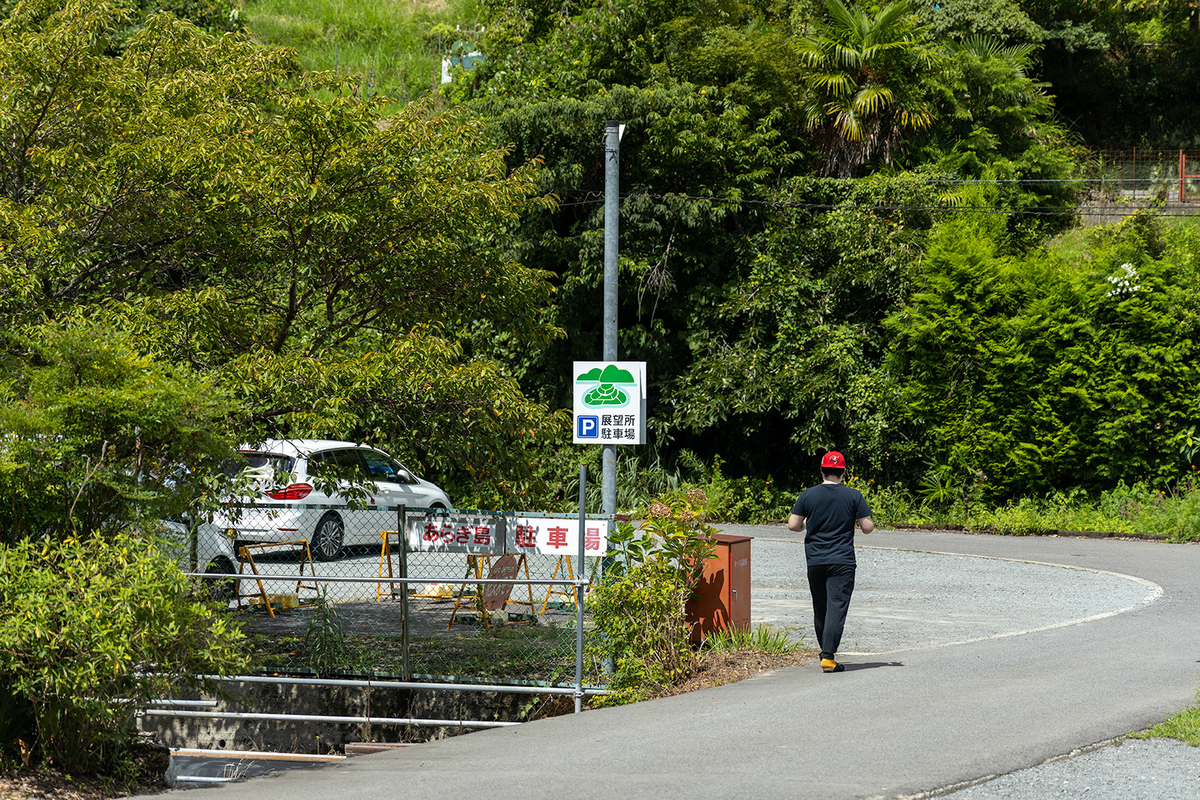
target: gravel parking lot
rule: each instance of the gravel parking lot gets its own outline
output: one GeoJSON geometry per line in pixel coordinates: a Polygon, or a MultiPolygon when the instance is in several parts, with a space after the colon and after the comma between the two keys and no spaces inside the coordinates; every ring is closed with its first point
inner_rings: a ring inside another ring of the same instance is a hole
{"type": "MultiPolygon", "coordinates": [[[[1046,628],[1127,609],[1153,601],[1160,591],[1152,584],[1113,574],[1008,560],[873,548],[865,545],[857,550],[858,570],[842,653],[881,653],[914,647],[940,646],[1046,628]]],[[[752,621],[788,630],[797,641],[812,635],[811,607],[802,542],[757,537],[752,543],[752,621]]]]}

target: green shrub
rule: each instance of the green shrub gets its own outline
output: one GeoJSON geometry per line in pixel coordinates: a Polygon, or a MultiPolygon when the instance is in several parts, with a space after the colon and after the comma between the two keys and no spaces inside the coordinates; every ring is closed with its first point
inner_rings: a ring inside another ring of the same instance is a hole
{"type": "Polygon", "coordinates": [[[710,498],[708,513],[712,520],[733,523],[762,524],[786,520],[798,493],[781,487],[769,475],[766,479],[745,477],[739,478],[727,478],[720,472],[719,467],[714,467],[714,475],[706,491],[710,498]]]}
{"type": "Polygon", "coordinates": [[[1175,541],[1187,541],[1200,540],[1200,480],[1194,467],[1187,477],[1167,483],[1163,489],[1156,490],[1141,482],[1130,485],[1121,483],[1114,489],[1102,495],[1100,505],[1109,515],[1119,519],[1120,531],[1143,533],[1162,536],[1175,541]]]}
{"type": "MultiPolygon", "coordinates": [[[[760,524],[785,520],[797,493],[776,484],[771,476],[764,478],[743,477],[729,478],[722,471],[723,461],[718,455],[710,467],[685,450],[680,459],[692,480],[684,482],[680,471],[664,473],[673,480],[667,481],[658,476],[664,472],[658,459],[646,476],[652,480],[653,494],[666,498],[683,499],[692,491],[700,491],[706,498],[702,512],[706,520],[716,522],[760,524]]],[[[648,504],[638,510],[645,514],[648,504]]]]}
{"type": "Polygon", "coordinates": [[[198,685],[197,675],[232,674],[246,667],[240,652],[241,633],[229,627],[211,607],[188,598],[189,582],[173,562],[144,540],[124,532],[110,541],[99,537],[41,542],[25,541],[0,550],[0,677],[0,704],[5,722],[18,730],[2,729],[4,747],[17,739],[66,772],[109,771],[120,764],[133,735],[133,713],[152,699],[173,693],[179,684],[198,685]]]}
{"type": "Polygon", "coordinates": [[[615,668],[610,694],[596,701],[598,705],[614,705],[650,698],[693,673],[700,659],[690,643],[691,627],[686,618],[686,605],[703,575],[704,565],[714,555],[713,529],[699,520],[707,498],[695,489],[687,497],[658,500],[651,504],[650,515],[636,530],[629,522],[620,523],[610,539],[614,557],[602,584],[588,594],[588,606],[597,627],[589,645],[593,662],[612,659],[615,668]]]}
{"type": "Polygon", "coordinates": [[[684,606],[691,593],[670,564],[663,559],[653,559],[634,567],[624,574],[607,581],[589,595],[589,607],[594,618],[604,656],[612,658],[615,668],[608,695],[597,700],[599,705],[615,705],[649,698],[688,675],[694,669],[697,656],[688,643],[690,628],[685,619],[684,606]]]}
{"type": "Polygon", "coordinates": [[[872,517],[877,526],[883,526],[899,524],[919,524],[932,521],[927,508],[910,494],[897,486],[881,486],[873,480],[850,476],[845,480],[845,484],[860,491],[872,511],[872,517]]]}

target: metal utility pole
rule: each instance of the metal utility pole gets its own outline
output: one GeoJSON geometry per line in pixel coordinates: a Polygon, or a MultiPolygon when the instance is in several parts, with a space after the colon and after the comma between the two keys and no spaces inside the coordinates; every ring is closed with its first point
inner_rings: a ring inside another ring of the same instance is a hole
{"type": "MultiPolygon", "coordinates": [[[[578,582],[575,586],[576,627],[576,658],[575,673],[576,681],[574,697],[575,713],[582,712],[584,661],[584,623],[585,585],[578,582]]],[[[586,498],[587,464],[580,464],[578,516],[579,514],[578,559],[579,570],[575,578],[580,579],[585,578],[586,541],[585,537],[586,525],[586,498]]]]}
{"type": "MultiPolygon", "coordinates": [[[[617,120],[607,120],[605,130],[605,214],[604,237],[604,294],[603,317],[603,359],[610,362],[618,360],[618,330],[617,319],[618,295],[619,164],[620,126],[617,120]]],[[[616,445],[607,442],[603,447],[602,476],[602,513],[613,515],[616,511],[616,445]]]]}

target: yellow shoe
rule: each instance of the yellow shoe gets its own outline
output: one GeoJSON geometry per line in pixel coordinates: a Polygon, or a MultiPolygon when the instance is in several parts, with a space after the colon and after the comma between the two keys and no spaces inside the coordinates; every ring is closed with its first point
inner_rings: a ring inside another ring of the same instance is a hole
{"type": "Polygon", "coordinates": [[[823,671],[827,673],[837,672],[841,672],[845,669],[844,665],[838,663],[832,659],[822,659],[820,663],[823,671]]]}

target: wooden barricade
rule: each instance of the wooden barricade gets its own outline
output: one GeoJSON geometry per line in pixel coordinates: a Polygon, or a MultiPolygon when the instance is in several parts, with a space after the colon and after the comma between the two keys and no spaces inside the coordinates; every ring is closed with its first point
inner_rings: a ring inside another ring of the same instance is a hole
{"type": "MultiPolygon", "coordinates": [[[[297,607],[305,607],[312,604],[299,604],[299,595],[301,588],[319,592],[318,586],[303,584],[304,565],[308,564],[311,577],[315,578],[315,568],[307,540],[289,541],[242,545],[239,549],[239,575],[245,574],[245,568],[248,563],[254,577],[260,574],[254,559],[254,553],[269,549],[290,548],[294,551],[301,551],[303,555],[300,563],[295,592],[297,607]]],[[[259,602],[265,607],[271,617],[275,617],[273,603],[277,603],[282,611],[290,607],[280,596],[268,594],[261,578],[254,578],[253,583],[257,584],[258,590],[247,593],[242,593],[242,579],[238,578],[236,586],[238,607],[241,608],[243,598],[259,598],[259,602]]]]}
{"type": "MultiPolygon", "coordinates": [[[[505,610],[511,605],[527,607],[530,623],[536,623],[538,615],[545,615],[552,597],[558,594],[568,606],[574,607],[576,600],[575,593],[552,585],[548,586],[544,597],[535,600],[532,583],[526,584],[527,600],[512,600],[512,590],[515,584],[479,584],[462,583],[454,593],[424,593],[413,591],[408,587],[398,589],[395,583],[388,584],[383,580],[377,585],[376,600],[399,599],[405,591],[408,596],[448,602],[453,599],[454,603],[446,631],[458,622],[457,612],[470,606],[480,617],[484,627],[491,627],[490,612],[505,610]]],[[[505,553],[501,555],[468,554],[464,578],[484,580],[485,571],[489,579],[515,579],[523,569],[526,578],[532,580],[526,554],[505,553]]],[[[379,579],[399,577],[399,571],[394,565],[394,557],[405,545],[398,531],[380,530],[381,545],[378,572],[379,579]]],[[[563,575],[575,580],[574,564],[571,556],[559,555],[550,579],[563,575]]]]}
{"type": "MultiPolygon", "coordinates": [[[[547,586],[547,592],[539,613],[545,614],[551,598],[554,594],[564,597],[571,607],[575,606],[576,600],[575,591],[564,591],[562,587],[552,584],[547,586]]],[[[551,579],[557,578],[561,572],[573,580],[575,575],[571,556],[562,555],[558,557],[556,565],[551,575],[551,579]]]]}
{"type": "MultiPolygon", "coordinates": [[[[385,567],[387,572],[387,577],[397,577],[393,571],[391,535],[399,535],[398,531],[381,530],[381,550],[378,577],[383,579],[385,567]]],[[[377,586],[376,601],[380,602],[385,592],[382,581],[377,586]]],[[[396,588],[396,584],[392,583],[388,592],[392,600],[398,599],[399,595],[396,588]]],[[[397,547],[402,548],[405,544],[397,538],[397,547]]],[[[403,585],[401,591],[407,591],[407,587],[403,585]]]]}
{"type": "MultiPolygon", "coordinates": [[[[514,584],[477,584],[474,593],[467,593],[467,584],[463,584],[459,589],[447,628],[448,631],[457,622],[456,615],[464,599],[472,601],[481,617],[485,628],[490,627],[490,612],[506,609],[508,605],[521,605],[529,607],[530,616],[534,618],[536,605],[533,595],[532,584],[526,584],[529,602],[510,599],[514,584]]],[[[519,569],[524,568],[526,578],[531,580],[526,554],[505,554],[497,557],[489,555],[468,555],[467,571],[464,577],[470,578],[473,571],[476,579],[483,579],[484,569],[486,565],[489,579],[512,579],[518,577],[519,569]]]]}

